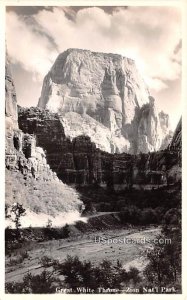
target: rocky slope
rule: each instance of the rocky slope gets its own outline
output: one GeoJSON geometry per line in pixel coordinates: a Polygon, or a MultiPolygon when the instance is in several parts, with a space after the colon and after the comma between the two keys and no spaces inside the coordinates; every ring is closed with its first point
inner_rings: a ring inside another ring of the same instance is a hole
{"type": "Polygon", "coordinates": [[[51,69],[44,79],[41,95],[39,100],[38,107],[43,108],[47,108],[51,111],[60,113],[63,121],[66,135],[72,138],[81,134],[89,136],[94,143],[101,149],[110,153],[116,153],[128,152],[134,154],[142,152],[156,151],[167,146],[169,142],[168,137],[169,133],[169,119],[168,115],[162,112],[158,112],[154,98],[150,94],[148,89],[140,75],[133,60],[115,54],[97,53],[86,50],[74,49],[69,49],[59,55],[51,69]]]}
{"type": "Polygon", "coordinates": [[[168,146],[168,148],[167,148],[170,153],[176,153],[174,154],[178,157],[177,158],[178,163],[173,165],[170,169],[168,173],[169,176],[171,177],[175,177],[180,180],[181,180],[182,176],[182,117],[181,117],[174,133],[173,137],[168,146]]]}
{"type": "Polygon", "coordinates": [[[19,127],[26,133],[32,134],[36,136],[37,144],[46,151],[47,160],[52,169],[56,172],[58,177],[66,183],[73,185],[79,185],[97,184],[105,187],[119,189],[124,189],[131,186],[138,187],[151,188],[154,186],[166,185],[170,183],[174,183],[181,180],[179,149],[172,150],[166,149],[161,151],[144,154],[133,155],[125,153],[119,154],[112,154],[101,150],[91,141],[90,137],[84,135],[76,137],[72,139],[66,136],[65,130],[60,116],[56,113],[52,113],[48,110],[43,110],[39,108],[31,108],[27,109],[19,108],[19,127]],[[176,172],[169,174],[172,167],[176,168],[176,172]]]}
{"type": "Polygon", "coordinates": [[[6,189],[6,203],[10,205],[16,202],[22,203],[27,212],[27,217],[23,219],[22,225],[27,226],[31,225],[36,226],[46,225],[49,217],[52,220],[54,225],[62,225],[69,222],[71,223],[80,218],[80,212],[82,205],[78,193],[74,190],[60,181],[55,173],[51,169],[46,160],[46,155],[43,149],[37,145],[37,142],[34,135],[26,134],[19,129],[18,122],[16,94],[8,60],[7,61],[6,65],[5,84],[6,93],[5,132],[5,157],[6,175],[5,179],[6,189]]]}
{"type": "Polygon", "coordinates": [[[182,118],[181,118],[174,133],[173,137],[168,147],[171,150],[180,150],[181,153],[182,147],[182,118]]]}

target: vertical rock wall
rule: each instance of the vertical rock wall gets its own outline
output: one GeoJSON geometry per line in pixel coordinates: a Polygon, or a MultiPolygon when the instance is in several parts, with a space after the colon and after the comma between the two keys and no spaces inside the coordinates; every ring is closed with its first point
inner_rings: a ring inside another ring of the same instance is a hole
{"type": "MultiPolygon", "coordinates": [[[[83,134],[89,135],[93,142],[97,144],[99,148],[108,152],[113,153],[117,152],[121,153],[125,151],[134,154],[142,152],[157,151],[167,143],[166,137],[169,131],[168,115],[158,112],[156,102],[150,95],[148,88],[139,73],[133,60],[115,54],[97,53],[86,50],[74,49],[69,49],[59,55],[51,69],[44,79],[40,100],[37,107],[46,108],[53,112],[60,112],[63,116],[64,121],[71,122],[69,113],[72,112],[83,115],[83,119],[88,115],[94,120],[105,126],[110,132],[109,140],[113,147],[108,147],[105,137],[102,143],[94,138],[88,127],[84,126],[84,122],[80,122],[79,126],[83,134]],[[149,113],[147,115],[143,113],[144,106],[148,107],[149,113]]],[[[74,135],[74,129],[70,127],[67,133],[70,137],[74,135]]],[[[90,127],[93,122],[90,118],[90,127]]]]}

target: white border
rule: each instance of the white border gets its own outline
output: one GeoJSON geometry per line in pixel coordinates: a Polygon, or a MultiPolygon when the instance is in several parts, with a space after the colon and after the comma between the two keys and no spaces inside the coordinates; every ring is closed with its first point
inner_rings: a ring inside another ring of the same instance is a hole
{"type": "Polygon", "coordinates": [[[0,120],[2,139],[1,138],[0,157],[1,182],[0,191],[0,207],[1,219],[0,223],[1,227],[0,234],[1,239],[0,246],[0,278],[1,282],[0,289],[0,299],[13,299],[17,300],[24,299],[54,299],[68,299],[70,300],[76,298],[92,299],[96,297],[104,299],[118,298],[139,299],[162,299],[171,300],[176,298],[180,300],[181,299],[187,300],[187,260],[184,255],[187,254],[187,182],[185,183],[187,176],[187,159],[185,159],[187,151],[187,70],[187,0],[127,0],[96,0],[92,1],[88,0],[11,0],[0,0],[0,60],[0,97],[1,101],[0,110],[1,116],[0,120]],[[5,60],[5,6],[32,6],[30,5],[39,6],[128,6],[176,6],[181,7],[183,15],[182,28],[183,45],[182,50],[183,55],[182,60],[182,106],[183,110],[182,135],[183,144],[182,151],[182,172],[183,176],[182,197],[182,236],[183,240],[182,247],[182,294],[172,295],[151,294],[135,295],[130,294],[120,295],[106,294],[108,295],[82,295],[84,294],[76,295],[64,295],[60,294],[44,295],[36,295],[32,294],[28,295],[20,294],[22,295],[14,295],[4,294],[4,142],[4,84],[5,70],[4,72],[5,60]]]}

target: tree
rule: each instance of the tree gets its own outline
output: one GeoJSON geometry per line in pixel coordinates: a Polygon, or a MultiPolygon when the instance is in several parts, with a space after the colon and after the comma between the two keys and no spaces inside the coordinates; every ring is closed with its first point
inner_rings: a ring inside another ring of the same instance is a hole
{"type": "Polygon", "coordinates": [[[29,273],[24,276],[23,281],[19,283],[15,282],[11,282],[7,283],[5,287],[6,293],[16,294],[17,293],[21,293],[28,294],[32,293],[41,294],[46,294],[55,293],[56,287],[55,289],[55,284],[59,281],[54,277],[52,272],[47,272],[45,269],[41,274],[37,275],[33,275],[29,273]]]}
{"type": "Polygon", "coordinates": [[[58,270],[60,275],[64,275],[65,279],[65,283],[68,284],[69,287],[73,289],[77,289],[75,288],[81,286],[82,280],[82,279],[80,276],[80,272],[82,264],[78,257],[79,256],[72,257],[69,255],[68,255],[64,263],[60,264],[58,264],[58,270]]]}
{"type": "Polygon", "coordinates": [[[145,269],[144,274],[150,283],[154,285],[163,286],[171,285],[176,286],[180,280],[181,276],[181,230],[180,226],[173,228],[167,226],[163,227],[162,236],[159,236],[158,239],[160,238],[164,239],[165,238],[170,239],[171,242],[169,243],[155,245],[152,251],[148,252],[147,256],[150,261],[145,269]]]}
{"type": "Polygon", "coordinates": [[[98,287],[101,287],[106,289],[112,287],[120,290],[122,286],[122,283],[128,280],[127,272],[123,269],[122,265],[118,260],[116,265],[113,265],[112,262],[106,259],[104,259],[100,264],[100,265],[95,268],[95,280],[97,284],[98,287]]]}
{"type": "Polygon", "coordinates": [[[11,213],[13,213],[13,217],[12,220],[15,224],[17,235],[18,236],[20,236],[20,232],[19,229],[21,226],[20,217],[21,219],[21,217],[26,215],[26,209],[24,209],[22,204],[16,203],[14,203],[11,208],[11,213]]]}
{"type": "Polygon", "coordinates": [[[69,237],[71,232],[70,229],[69,225],[67,223],[62,229],[62,234],[63,238],[68,238],[69,237]]]}
{"type": "Polygon", "coordinates": [[[52,226],[52,222],[49,218],[47,222],[46,228],[51,228],[52,226]]]}
{"type": "Polygon", "coordinates": [[[130,267],[129,271],[127,276],[128,276],[129,279],[133,281],[135,285],[141,280],[141,278],[139,274],[140,274],[140,272],[137,268],[133,267],[130,267]]]}
{"type": "Polygon", "coordinates": [[[98,288],[103,288],[107,289],[112,287],[120,290],[122,288],[122,284],[131,280],[137,282],[142,279],[138,276],[139,272],[136,268],[131,269],[128,273],[125,269],[123,269],[122,265],[119,261],[115,264],[108,260],[104,259],[99,265],[95,266],[89,261],[85,260],[81,262],[77,256],[74,257],[68,256],[64,263],[60,263],[56,264],[55,268],[56,272],[58,270],[60,275],[64,275],[66,284],[75,291],[77,291],[76,287],[85,287],[94,289],[96,293],[98,288]]]}
{"type": "Polygon", "coordinates": [[[63,286],[72,289],[72,293],[82,293],[76,288],[86,287],[94,290],[94,293],[98,293],[98,288],[111,288],[115,289],[120,293],[126,283],[128,284],[129,281],[134,282],[134,284],[138,284],[141,280],[139,275],[139,271],[135,268],[130,268],[129,272],[123,269],[122,265],[119,261],[115,264],[108,260],[104,260],[95,266],[88,260],[81,261],[78,257],[67,256],[66,260],[62,263],[57,260],[53,260],[47,257],[42,260],[42,264],[46,267],[53,267],[53,271],[48,271],[44,270],[41,274],[37,275],[33,275],[30,273],[24,276],[23,281],[18,283],[10,282],[6,284],[6,292],[11,293],[55,293],[55,286],[63,286]],[[59,275],[63,275],[64,278],[62,282],[59,275]]]}

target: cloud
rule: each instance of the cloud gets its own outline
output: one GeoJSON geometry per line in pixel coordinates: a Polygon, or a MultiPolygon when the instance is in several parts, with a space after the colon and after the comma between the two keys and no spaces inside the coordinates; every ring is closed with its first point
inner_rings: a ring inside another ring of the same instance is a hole
{"type": "Polygon", "coordinates": [[[7,43],[8,53],[11,58],[13,63],[17,63],[21,64],[24,69],[33,73],[33,78],[36,80],[42,80],[43,78],[49,70],[56,57],[58,53],[53,47],[53,46],[47,37],[39,32],[39,27],[30,22],[26,18],[19,16],[13,12],[9,12],[7,15],[6,37],[7,43]]]}
{"type": "Polygon", "coordinates": [[[164,89],[168,87],[166,83],[164,83],[161,79],[157,78],[155,78],[147,77],[147,82],[148,86],[151,86],[154,91],[157,92],[164,89]]]}
{"type": "Polygon", "coordinates": [[[175,80],[180,77],[181,67],[181,46],[179,42],[181,38],[181,18],[179,9],[172,7],[128,7],[128,9],[116,8],[110,14],[98,7],[81,8],[76,14],[72,7],[55,7],[50,10],[44,9],[32,16],[33,22],[29,23],[22,17],[10,12],[7,15],[7,41],[9,54],[15,61],[20,63],[27,70],[32,71],[35,76],[41,78],[47,73],[54,61],[57,54],[69,48],[80,48],[104,52],[118,53],[135,59],[138,67],[149,86],[154,91],[165,89],[167,86],[165,80],[175,80]],[[19,44],[19,48],[14,46],[19,44]]]}

